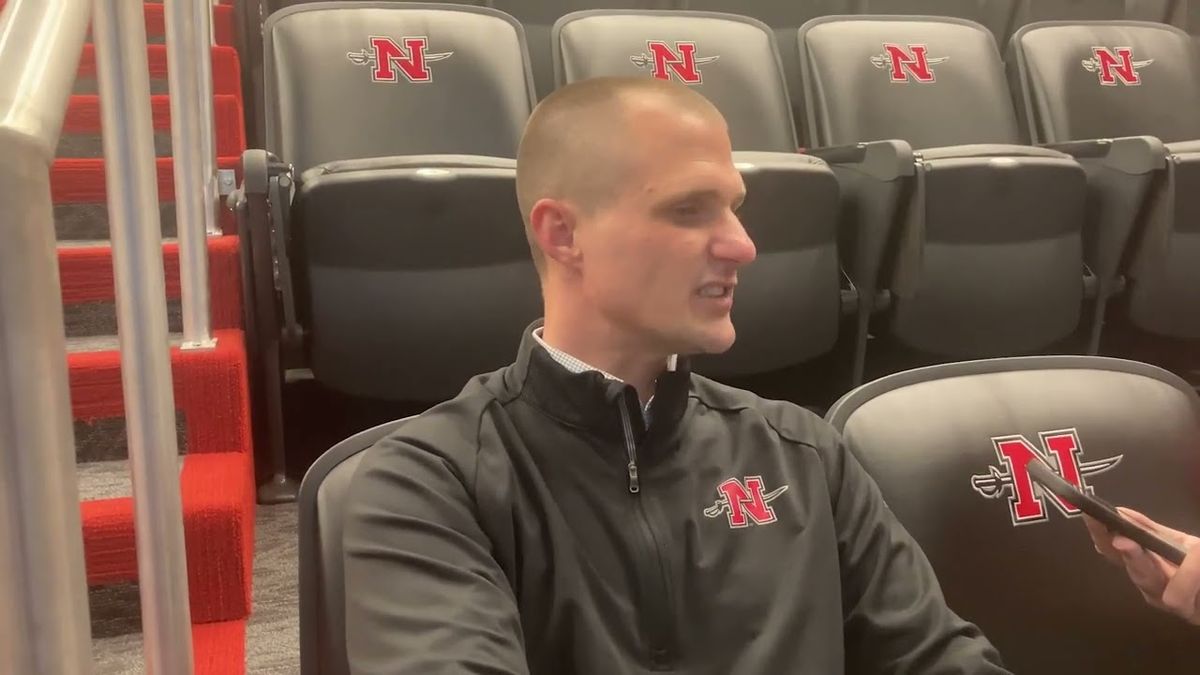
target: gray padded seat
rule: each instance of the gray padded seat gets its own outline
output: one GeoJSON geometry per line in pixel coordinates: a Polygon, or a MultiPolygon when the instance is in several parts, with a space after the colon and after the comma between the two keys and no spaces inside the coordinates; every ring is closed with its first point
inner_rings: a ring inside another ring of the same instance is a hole
{"type": "Polygon", "coordinates": [[[1125,18],[1135,20],[1159,22],[1172,25],[1188,31],[1190,26],[1198,25],[1195,20],[1200,11],[1200,2],[1185,0],[1125,0],[1126,8],[1125,18]]]}
{"type": "MultiPolygon", "coordinates": [[[[799,122],[803,117],[803,106],[799,96],[802,90],[796,40],[798,28],[811,19],[824,16],[858,14],[918,14],[954,16],[984,21],[985,14],[998,0],[968,0],[756,0],[752,2],[741,0],[681,0],[682,8],[692,10],[725,12],[749,16],[763,21],[774,29],[789,92],[793,101],[795,119],[799,122]]],[[[1010,12],[998,9],[991,12],[997,17],[996,23],[1004,24],[1010,12]]]]}
{"type": "Polygon", "coordinates": [[[685,0],[489,0],[489,5],[512,15],[522,23],[526,32],[537,91],[539,99],[551,93],[555,87],[553,65],[551,32],[554,21],[569,13],[594,9],[672,9],[685,0]]]}
{"type": "Polygon", "coordinates": [[[1016,0],[855,0],[854,14],[871,15],[889,14],[896,15],[939,16],[960,18],[978,22],[986,26],[998,36],[1011,16],[1013,4],[1016,0]]]}
{"type": "Polygon", "coordinates": [[[1065,153],[1022,145],[1000,58],[991,34],[980,24],[950,17],[875,16],[825,17],[808,22],[798,33],[805,86],[807,138],[815,148],[893,139],[910,144],[917,155],[907,189],[907,210],[899,214],[897,231],[888,230],[893,220],[854,223],[856,245],[842,253],[852,259],[852,275],[862,294],[869,297],[877,287],[891,290],[892,303],[878,335],[933,360],[1028,354],[1051,349],[1073,334],[1079,323],[1084,284],[1081,239],[1086,203],[1086,176],[1080,165],[1065,153]]]}
{"type": "Polygon", "coordinates": [[[695,370],[713,376],[754,375],[797,365],[829,352],[837,340],[841,309],[840,273],[836,245],[838,190],[835,177],[822,160],[797,154],[795,132],[772,32],[764,23],[745,17],[710,12],[597,10],[566,15],[554,25],[556,81],[564,83],[600,76],[662,77],[696,89],[721,110],[729,126],[735,165],[741,170],[748,194],[740,218],[757,246],[758,260],[741,270],[732,317],[739,333],[734,348],[719,357],[697,358],[695,370]]]}
{"type": "Polygon", "coordinates": [[[826,418],[842,433],[846,445],[876,481],[885,501],[929,557],[950,607],[979,626],[996,645],[1011,673],[1112,675],[1200,672],[1200,651],[1195,627],[1148,605],[1123,573],[1095,552],[1080,517],[1025,482],[1022,468],[1037,452],[1063,473],[1063,459],[1078,462],[1085,486],[1106,501],[1131,507],[1182,531],[1200,532],[1200,504],[1196,478],[1200,473],[1200,399],[1185,382],[1161,369],[1130,361],[1086,356],[1050,356],[998,359],[933,366],[888,376],[848,393],[830,409],[826,418]]]}
{"type": "Polygon", "coordinates": [[[296,272],[297,315],[310,334],[310,364],[316,380],[345,393],[382,399],[428,401],[451,397],[470,376],[507,363],[524,327],[541,313],[540,293],[515,197],[515,156],[520,134],[535,101],[522,28],[513,18],[490,8],[399,2],[322,2],[295,6],[273,14],[264,26],[268,114],[268,150],[292,165],[296,186],[288,228],[296,272]]]}
{"type": "Polygon", "coordinates": [[[998,35],[999,44],[1003,53],[1012,35],[1023,26],[1037,22],[1057,20],[1077,21],[1122,19],[1126,17],[1126,5],[1129,0],[998,0],[1009,5],[1010,18],[1007,22],[1003,33],[998,35]]]}
{"type": "Polygon", "coordinates": [[[360,432],[329,449],[306,472],[297,500],[299,545],[298,555],[299,591],[300,675],[350,675],[345,638],[345,588],[342,540],[344,506],[349,486],[365,450],[400,428],[409,418],[403,418],[360,432]]]}
{"type": "Polygon", "coordinates": [[[1178,28],[1157,23],[1118,21],[1077,23],[1051,22],[1026,26],[1014,36],[1010,70],[1020,86],[1024,120],[1035,140],[1049,143],[1142,135],[1161,140],[1170,156],[1164,171],[1159,171],[1136,225],[1116,232],[1106,245],[1110,259],[1121,255],[1121,270],[1132,279],[1127,300],[1129,318],[1137,328],[1156,335],[1191,340],[1200,339],[1200,196],[1200,116],[1192,113],[1200,109],[1200,65],[1190,37],[1178,28]]]}
{"type": "Polygon", "coordinates": [[[843,0],[763,1],[747,2],[743,0],[681,0],[683,9],[694,11],[711,11],[745,15],[759,20],[767,24],[774,30],[788,91],[792,98],[794,120],[800,120],[803,108],[796,96],[801,89],[799,65],[796,55],[796,30],[807,21],[818,16],[855,13],[861,0],[843,0]]]}

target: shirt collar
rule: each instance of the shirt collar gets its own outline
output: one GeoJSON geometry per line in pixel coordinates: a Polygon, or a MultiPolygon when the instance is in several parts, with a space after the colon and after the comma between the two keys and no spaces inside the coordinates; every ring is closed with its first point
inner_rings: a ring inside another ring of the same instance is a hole
{"type": "MultiPolygon", "coordinates": [[[[592,371],[596,371],[607,379],[624,383],[621,379],[589,364],[563,351],[549,345],[542,338],[543,327],[539,326],[532,331],[532,335],[537,344],[544,348],[555,361],[571,373],[577,374],[592,371]]],[[[666,371],[673,372],[677,369],[678,355],[672,355],[667,358],[666,371]]],[[[654,398],[652,394],[642,409],[643,415],[648,417],[650,407],[654,398]]]]}
{"type": "MultiPolygon", "coordinates": [[[[636,396],[629,384],[605,377],[597,369],[576,374],[553,358],[550,351],[538,344],[533,331],[544,324],[539,318],[524,331],[515,362],[503,370],[501,376],[492,384],[485,384],[505,403],[517,399],[566,424],[619,443],[624,435],[618,403],[636,396]]],[[[651,421],[644,418],[636,420],[645,423],[644,431],[651,439],[646,447],[675,447],[688,409],[691,387],[690,359],[680,354],[673,371],[664,372],[657,378],[651,421]]]]}

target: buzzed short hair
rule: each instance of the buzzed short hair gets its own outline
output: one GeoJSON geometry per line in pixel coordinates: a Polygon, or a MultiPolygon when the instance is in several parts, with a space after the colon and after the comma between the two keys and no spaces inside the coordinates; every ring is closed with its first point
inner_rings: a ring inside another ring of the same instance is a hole
{"type": "Polygon", "coordinates": [[[715,106],[701,94],[681,84],[647,77],[598,77],[567,84],[550,94],[537,105],[526,124],[517,153],[516,186],[518,202],[535,264],[541,272],[546,261],[532,234],[530,215],[534,205],[542,198],[568,199],[585,212],[590,212],[614,199],[628,173],[624,139],[633,122],[625,113],[628,103],[640,97],[656,97],[680,111],[721,118],[715,106]]]}

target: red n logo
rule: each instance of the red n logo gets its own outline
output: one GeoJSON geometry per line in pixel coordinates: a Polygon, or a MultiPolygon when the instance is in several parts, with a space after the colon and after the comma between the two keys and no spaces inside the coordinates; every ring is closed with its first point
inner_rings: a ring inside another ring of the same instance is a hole
{"type": "Polygon", "coordinates": [[[376,82],[398,82],[397,70],[411,83],[424,83],[433,80],[427,63],[448,58],[453,52],[427,54],[428,38],[423,36],[402,38],[403,47],[387,36],[373,36],[369,38],[371,54],[349,53],[351,61],[360,64],[370,64],[372,68],[372,79],[376,82]]]}
{"type": "Polygon", "coordinates": [[[704,511],[706,516],[714,518],[725,512],[731,528],[744,528],[750,525],[750,520],[759,525],[763,525],[775,522],[778,518],[769,503],[787,490],[788,486],[784,485],[764,495],[763,482],[761,476],[747,476],[744,481],[736,478],[730,478],[721,483],[717,489],[720,495],[715,504],[704,511]]]}
{"type": "MultiPolygon", "coordinates": [[[[923,83],[930,83],[935,82],[935,76],[930,67],[930,61],[927,56],[927,47],[923,45],[912,45],[884,44],[884,49],[890,65],[890,78],[892,82],[908,82],[913,80],[923,83]]],[[[939,62],[946,59],[942,58],[934,62],[939,62]]]]}
{"type": "Polygon", "coordinates": [[[1010,513],[1014,526],[1047,521],[1046,500],[1066,517],[1078,516],[1081,512],[1076,506],[1055,496],[1048,497],[1035,487],[1028,473],[1028,465],[1034,461],[1042,461],[1055,470],[1066,481],[1074,485],[1086,494],[1092,494],[1093,490],[1085,481],[1086,476],[1101,473],[1113,467],[1122,459],[1123,455],[1087,462],[1081,462],[1082,448],[1077,431],[1073,428],[1039,433],[1040,447],[1036,447],[1021,435],[999,436],[991,439],[997,455],[1004,467],[1003,471],[991,466],[989,473],[973,476],[971,482],[974,489],[985,497],[997,498],[1008,489],[1010,513]]]}
{"type": "Polygon", "coordinates": [[[1120,47],[1113,49],[1102,47],[1092,47],[1093,58],[1084,62],[1085,68],[1098,74],[1100,84],[1106,86],[1116,86],[1120,83],[1129,86],[1136,86],[1141,84],[1140,77],[1137,70],[1152,63],[1153,59],[1135,62],[1132,55],[1132,49],[1128,47],[1120,47]]]}
{"type": "Polygon", "coordinates": [[[674,50],[664,41],[648,41],[647,45],[653,58],[653,76],[658,79],[669,80],[672,73],[681,81],[685,83],[693,84],[702,82],[702,76],[697,66],[695,54],[697,45],[693,42],[676,42],[674,50]]]}

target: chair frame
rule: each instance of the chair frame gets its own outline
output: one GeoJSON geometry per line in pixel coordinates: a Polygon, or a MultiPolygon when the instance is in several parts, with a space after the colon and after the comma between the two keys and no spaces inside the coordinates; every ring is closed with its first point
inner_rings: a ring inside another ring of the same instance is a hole
{"type": "Polygon", "coordinates": [[[321,627],[323,574],[321,564],[318,500],[320,489],[328,475],[346,461],[360,454],[391,434],[415,416],[411,416],[381,424],[359,432],[336,444],[320,456],[307,471],[301,484],[298,499],[298,549],[299,597],[300,668],[301,675],[322,675],[322,668],[320,646],[322,637],[319,633],[321,627]]]}

